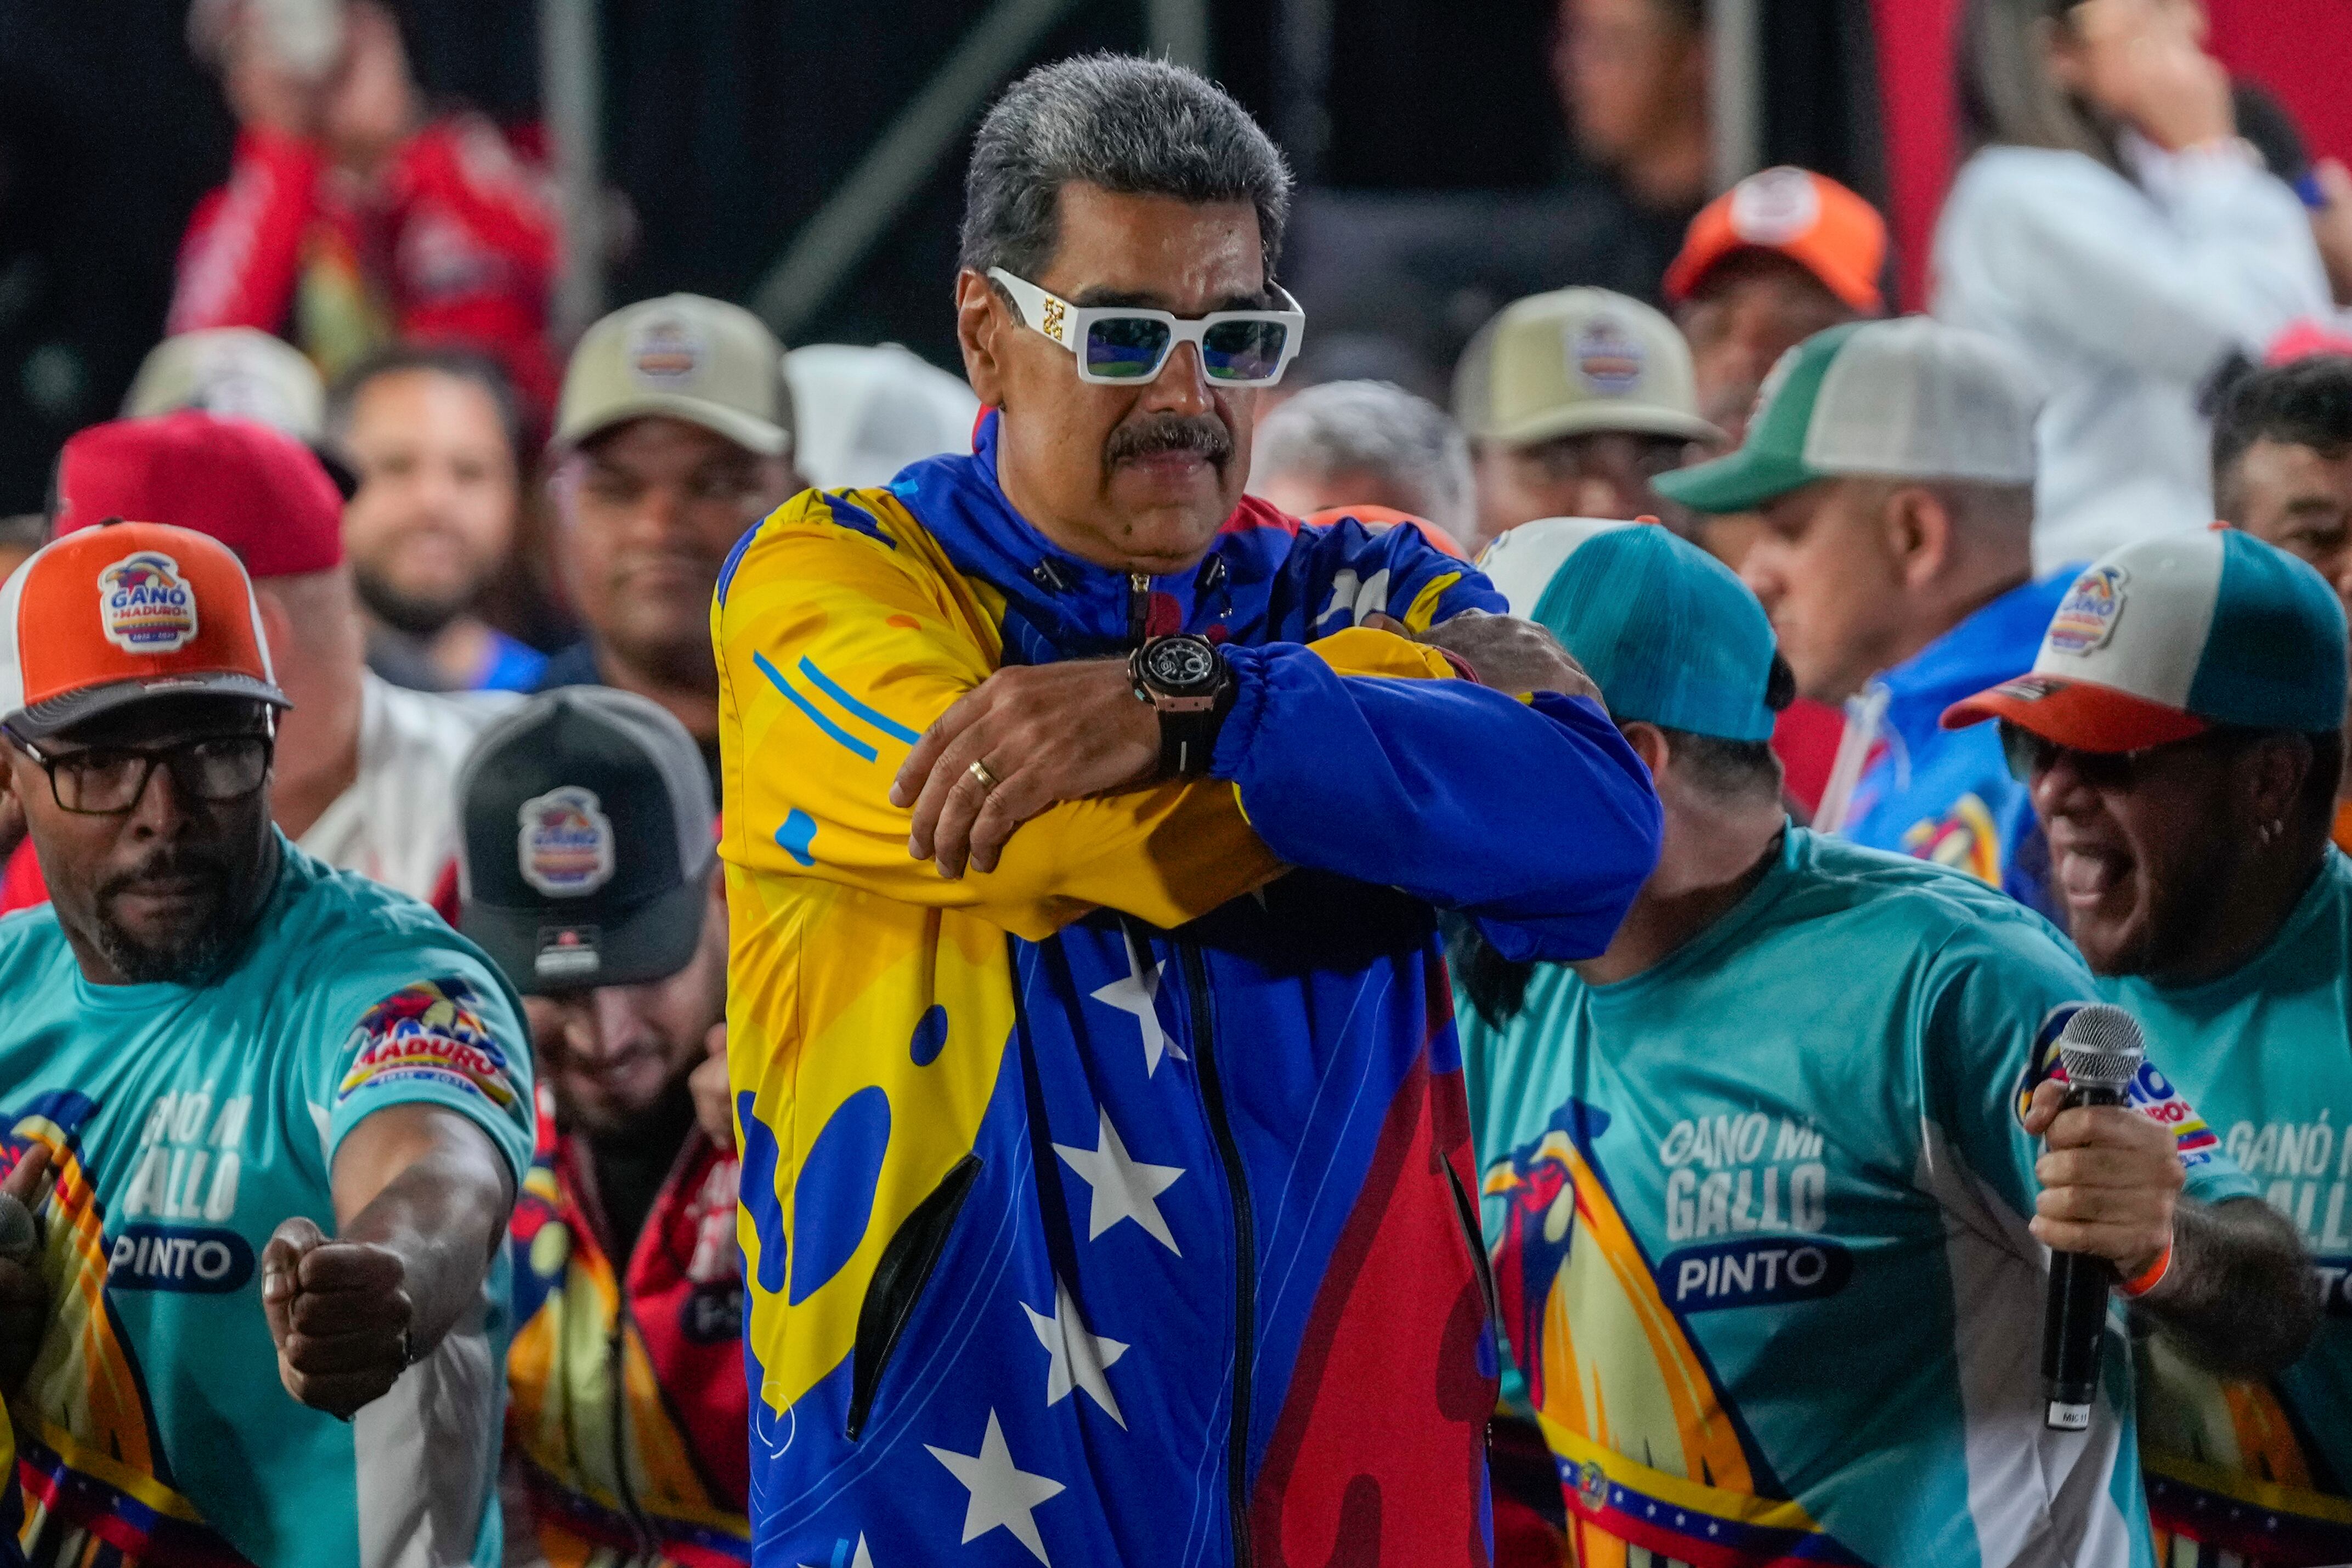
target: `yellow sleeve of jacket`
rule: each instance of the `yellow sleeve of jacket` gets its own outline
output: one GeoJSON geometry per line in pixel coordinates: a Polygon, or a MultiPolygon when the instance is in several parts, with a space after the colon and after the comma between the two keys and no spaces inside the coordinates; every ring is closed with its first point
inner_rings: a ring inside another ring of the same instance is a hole
{"type": "MultiPolygon", "coordinates": [[[[858,492],[856,522],[836,521],[824,494],[809,491],[770,517],[743,549],[715,601],[728,861],[753,873],[829,880],[915,905],[967,910],[1025,938],[1039,939],[1100,905],[1174,927],[1271,880],[1284,869],[1250,830],[1231,784],[1212,779],[1164,784],[1122,795],[1061,803],[1024,824],[1012,836],[995,870],[950,881],[907,852],[912,813],[887,798],[896,771],[922,731],[1000,664],[999,595],[958,575],[926,532],[887,492],[858,492]]],[[[1327,656],[1345,673],[1428,677],[1452,674],[1442,656],[1391,635],[1352,630],[1328,640],[1327,656]]]]}

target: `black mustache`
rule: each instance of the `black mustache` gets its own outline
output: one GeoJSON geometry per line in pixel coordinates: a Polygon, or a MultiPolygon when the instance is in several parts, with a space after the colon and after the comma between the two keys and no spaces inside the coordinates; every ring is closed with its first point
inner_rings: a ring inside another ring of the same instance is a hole
{"type": "Polygon", "coordinates": [[[165,878],[196,877],[223,887],[231,880],[231,868],[226,858],[206,850],[184,848],[152,853],[136,866],[105,879],[96,889],[99,900],[108,900],[138,884],[165,878]]]}
{"type": "Polygon", "coordinates": [[[1181,452],[1194,452],[1221,467],[1232,457],[1233,438],[1222,422],[1208,417],[1193,418],[1165,414],[1121,426],[1113,432],[1105,447],[1106,458],[1113,465],[1133,458],[1181,452]]]}

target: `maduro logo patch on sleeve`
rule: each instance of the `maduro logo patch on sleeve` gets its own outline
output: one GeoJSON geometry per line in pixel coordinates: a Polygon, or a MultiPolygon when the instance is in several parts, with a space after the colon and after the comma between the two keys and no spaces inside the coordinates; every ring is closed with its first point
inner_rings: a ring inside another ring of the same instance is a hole
{"type": "MultiPolygon", "coordinates": [[[[2150,1061],[2144,1061],[2131,1085],[2128,1096],[2133,1106],[2172,1133],[2182,1166],[2192,1169],[2209,1162],[2221,1145],[2217,1135],[2174,1083],[2150,1061]]],[[[2058,1041],[2065,1023],[2082,1004],[2071,1004],[2053,1009],[2037,1037],[2032,1060],[2021,1082],[2015,1106],[2021,1122],[2039,1084],[2048,1078],[2064,1084],[2071,1082],[2060,1055],[2058,1041]]]]}
{"type": "Polygon", "coordinates": [[[361,1019],[348,1046],[352,1062],[337,1091],[338,1104],[367,1090],[406,1084],[436,1083],[480,1095],[503,1110],[516,1104],[518,1092],[509,1056],[479,1019],[478,993],[466,981],[453,977],[413,984],[378,1001],[361,1019]]]}

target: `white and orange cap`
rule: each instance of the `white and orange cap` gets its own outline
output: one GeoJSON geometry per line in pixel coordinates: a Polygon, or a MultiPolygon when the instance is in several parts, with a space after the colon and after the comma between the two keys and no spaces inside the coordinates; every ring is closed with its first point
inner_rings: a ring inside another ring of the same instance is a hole
{"type": "Polygon", "coordinates": [[[2065,747],[2100,753],[2131,751],[2190,737],[2216,726],[2319,734],[2341,727],[2347,705],[2347,622],[2337,596],[2311,566],[2242,532],[2218,529],[2140,541],[2108,553],[2079,575],[2053,615],[2032,673],[1954,705],[1941,717],[1948,729],[1999,716],[2065,747]]]}
{"type": "Polygon", "coordinates": [[[1662,290],[1669,303],[1679,304],[1689,298],[1722,262],[1743,251],[1775,251],[1799,264],[1851,308],[1873,317],[1883,313],[1885,304],[1879,281],[1888,249],[1888,230],[1883,218],[1865,199],[1837,182],[1802,169],[1782,166],[1750,175],[1701,210],[1689,227],[1684,246],[1664,275],[1662,290]]]}
{"type": "Polygon", "coordinates": [[[44,739],[84,720],[131,703],[166,695],[211,695],[242,697],[284,709],[291,705],[277,685],[250,580],[236,556],[218,540],[193,530],[152,523],[112,521],[60,537],[26,559],[0,589],[0,725],[26,740],[44,739]]]}

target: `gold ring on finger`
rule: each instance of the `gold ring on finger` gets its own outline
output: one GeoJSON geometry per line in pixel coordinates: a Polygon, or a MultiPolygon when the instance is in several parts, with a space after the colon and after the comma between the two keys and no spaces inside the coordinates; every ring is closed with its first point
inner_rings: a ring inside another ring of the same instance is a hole
{"type": "Polygon", "coordinates": [[[983,760],[976,759],[971,764],[968,772],[980,785],[984,794],[992,791],[1001,780],[995,776],[983,760]]]}

